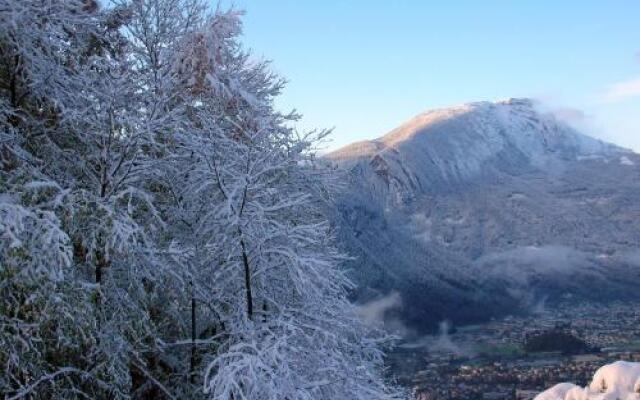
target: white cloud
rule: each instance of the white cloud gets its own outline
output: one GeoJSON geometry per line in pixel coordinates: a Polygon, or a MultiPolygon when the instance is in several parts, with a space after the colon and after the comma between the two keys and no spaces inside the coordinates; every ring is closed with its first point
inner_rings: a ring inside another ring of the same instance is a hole
{"type": "Polygon", "coordinates": [[[581,110],[576,108],[568,107],[557,107],[559,108],[552,109],[551,112],[555,117],[561,120],[565,121],[569,123],[575,123],[579,124],[584,122],[587,118],[587,115],[581,110]]]}
{"type": "Polygon", "coordinates": [[[364,304],[360,305],[356,308],[356,311],[366,325],[377,327],[384,327],[389,321],[389,316],[386,314],[391,311],[396,310],[402,307],[402,299],[398,292],[393,292],[383,297],[376,299],[364,304]]]}
{"type": "Polygon", "coordinates": [[[622,82],[617,83],[609,86],[604,90],[602,96],[602,100],[609,103],[623,101],[632,98],[636,97],[640,97],[640,77],[622,82]]]}

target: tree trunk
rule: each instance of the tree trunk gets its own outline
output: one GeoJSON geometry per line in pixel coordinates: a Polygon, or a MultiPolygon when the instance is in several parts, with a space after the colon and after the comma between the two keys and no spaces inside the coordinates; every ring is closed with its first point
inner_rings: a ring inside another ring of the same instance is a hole
{"type": "Polygon", "coordinates": [[[108,265],[104,256],[101,250],[96,250],[95,254],[96,258],[95,275],[95,282],[97,286],[96,303],[97,307],[100,308],[102,300],[101,297],[102,293],[101,292],[102,288],[101,287],[104,268],[108,265]]]}
{"type": "Polygon", "coordinates": [[[103,274],[104,270],[107,266],[107,262],[104,255],[102,251],[96,250],[95,254],[96,258],[95,272],[96,294],[95,300],[96,306],[96,323],[98,334],[96,339],[98,344],[100,343],[101,322],[102,314],[102,286],[103,274]]]}
{"type": "Polygon", "coordinates": [[[251,273],[250,266],[246,249],[245,243],[243,239],[240,240],[242,252],[242,256],[244,267],[245,291],[246,295],[247,313],[248,319],[252,321],[253,313],[253,302],[251,284],[251,273]]]}
{"type": "Polygon", "coordinates": [[[191,304],[191,339],[192,341],[191,345],[190,368],[189,374],[190,376],[190,381],[192,384],[195,383],[195,373],[196,351],[196,301],[195,296],[193,292],[193,283],[191,282],[192,289],[191,304]]]}
{"type": "Polygon", "coordinates": [[[262,319],[263,323],[266,323],[267,321],[267,315],[268,307],[266,302],[267,301],[263,302],[263,306],[262,309],[263,313],[263,317],[262,319]]]}

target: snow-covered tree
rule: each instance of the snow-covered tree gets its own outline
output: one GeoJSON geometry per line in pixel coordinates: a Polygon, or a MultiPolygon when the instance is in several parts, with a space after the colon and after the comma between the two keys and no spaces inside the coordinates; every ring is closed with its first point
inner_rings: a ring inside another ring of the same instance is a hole
{"type": "Polygon", "coordinates": [[[32,1],[18,2],[1,1],[0,6],[0,115],[1,160],[0,181],[1,250],[0,269],[1,287],[0,318],[0,360],[3,370],[0,387],[5,398],[18,398],[40,393],[43,397],[68,394],[73,391],[84,392],[78,381],[86,379],[88,374],[81,368],[82,362],[66,363],[66,358],[73,358],[85,348],[92,348],[94,344],[91,333],[92,323],[83,316],[92,314],[89,293],[74,279],[72,239],[64,229],[65,198],[68,192],[44,172],[50,167],[41,156],[44,144],[55,129],[68,99],[67,85],[73,75],[71,62],[77,54],[75,44],[79,36],[90,35],[95,27],[90,4],[78,1],[56,2],[47,7],[32,1]]]}
{"type": "Polygon", "coordinates": [[[0,392],[6,398],[199,398],[228,399],[361,399],[397,397],[381,378],[382,358],[379,336],[361,324],[346,296],[350,284],[339,267],[344,257],[334,247],[331,230],[322,212],[335,178],[314,156],[314,147],[328,134],[323,131],[300,135],[291,127],[298,115],[277,113],[272,104],[285,82],[270,72],[268,63],[256,61],[240,47],[240,13],[229,11],[208,16],[201,0],[115,0],[103,9],[93,0],[0,0],[0,357],[0,392]]]}
{"type": "MultiPolygon", "coordinates": [[[[89,1],[4,1],[1,7],[4,105],[3,135],[7,137],[4,147],[3,190],[12,198],[14,214],[23,206],[23,217],[15,217],[18,222],[33,226],[45,223],[60,230],[66,247],[54,245],[65,257],[52,257],[37,267],[42,270],[67,272],[60,282],[29,281],[22,273],[7,272],[13,277],[27,279],[21,282],[46,299],[70,286],[69,293],[60,293],[59,303],[67,307],[53,307],[31,318],[36,332],[43,326],[42,316],[82,328],[68,330],[78,336],[59,335],[68,345],[77,347],[75,356],[68,347],[52,354],[49,369],[21,371],[7,385],[10,395],[20,396],[23,390],[38,383],[40,392],[45,384],[73,381],[68,390],[90,396],[127,397],[132,389],[131,369],[145,369],[141,354],[144,340],[153,343],[152,325],[145,303],[145,282],[155,279],[161,266],[154,258],[155,248],[149,234],[161,224],[146,184],[155,160],[147,154],[156,148],[145,106],[144,92],[137,72],[131,64],[125,37],[120,32],[121,10],[100,10],[96,3],[89,1]],[[66,376],[59,376],[56,363],[61,366],[66,376]]],[[[7,314],[14,313],[32,300],[11,295],[13,302],[6,305],[7,314]]],[[[30,244],[21,254],[25,272],[40,255],[27,250],[36,244],[30,244]]],[[[42,361],[42,349],[32,346],[21,353],[20,358],[42,361]]],[[[41,235],[31,231],[31,240],[52,240],[44,229],[41,235]]],[[[20,335],[2,335],[9,340],[21,340],[20,335]]],[[[10,268],[12,263],[3,263],[3,267],[10,268]]]]}
{"type": "Polygon", "coordinates": [[[194,96],[190,115],[195,126],[180,139],[184,153],[184,199],[190,209],[197,210],[187,224],[193,232],[190,241],[199,247],[200,273],[215,295],[212,306],[224,327],[214,338],[219,347],[210,355],[204,389],[214,398],[280,399],[285,398],[383,398],[392,396],[375,373],[381,365],[381,354],[374,340],[367,340],[365,329],[356,318],[345,296],[349,283],[339,268],[342,257],[334,248],[330,228],[321,211],[319,200],[324,192],[326,171],[315,161],[313,148],[327,133],[321,132],[300,136],[288,124],[297,116],[280,114],[273,109],[273,98],[279,94],[284,82],[269,72],[267,63],[253,62],[236,41],[241,28],[236,14],[219,14],[189,38],[176,67],[194,96]]]}

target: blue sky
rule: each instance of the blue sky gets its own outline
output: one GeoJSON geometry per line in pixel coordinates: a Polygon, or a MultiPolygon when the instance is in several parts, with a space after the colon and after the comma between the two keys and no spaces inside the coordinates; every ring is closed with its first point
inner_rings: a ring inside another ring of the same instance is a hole
{"type": "Polygon", "coordinates": [[[273,69],[290,81],[277,105],[284,110],[295,108],[305,116],[299,125],[301,129],[335,127],[331,149],[358,140],[378,137],[412,116],[427,109],[480,100],[496,100],[512,97],[531,97],[539,99],[591,134],[640,151],[640,0],[562,1],[470,1],[381,1],[234,0],[221,3],[246,10],[244,43],[258,56],[273,60],[273,69]]]}

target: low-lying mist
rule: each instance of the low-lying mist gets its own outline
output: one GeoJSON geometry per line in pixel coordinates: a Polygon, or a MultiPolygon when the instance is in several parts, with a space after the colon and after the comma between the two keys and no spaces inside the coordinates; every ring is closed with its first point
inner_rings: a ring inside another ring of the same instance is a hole
{"type": "Polygon", "coordinates": [[[417,294],[395,290],[358,305],[358,313],[365,323],[401,337],[407,340],[407,346],[426,346],[436,349],[445,349],[453,353],[468,354],[471,350],[451,341],[449,335],[451,325],[462,326],[486,321],[491,318],[509,315],[540,314],[564,302],[570,301],[603,302],[635,296],[636,291],[630,291],[629,286],[640,273],[640,251],[631,251],[618,254],[594,254],[563,245],[543,245],[518,247],[505,251],[486,254],[476,259],[471,266],[475,280],[473,286],[457,304],[448,303],[425,289],[422,294],[428,301],[427,306],[411,301],[417,294]],[[459,315],[474,315],[474,310],[481,310],[484,314],[478,314],[478,318],[466,318],[459,315]],[[420,315],[424,316],[424,323],[416,319],[420,315]]]}

